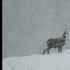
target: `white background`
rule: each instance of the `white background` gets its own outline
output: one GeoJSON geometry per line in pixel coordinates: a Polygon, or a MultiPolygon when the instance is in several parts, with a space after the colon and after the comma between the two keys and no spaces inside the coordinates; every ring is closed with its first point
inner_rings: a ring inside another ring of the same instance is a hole
{"type": "MultiPolygon", "coordinates": [[[[69,35],[70,33],[70,0],[3,0],[3,58],[9,57],[12,56],[21,56],[35,54],[42,54],[43,50],[47,47],[46,45],[46,41],[50,38],[55,38],[62,37],[62,35],[66,27],[68,30],[69,35]]],[[[68,36],[67,37],[66,46],[63,47],[64,50],[70,48],[70,35],[68,36]]],[[[56,49],[51,49],[51,52],[56,51],[57,53],[56,49]]]]}

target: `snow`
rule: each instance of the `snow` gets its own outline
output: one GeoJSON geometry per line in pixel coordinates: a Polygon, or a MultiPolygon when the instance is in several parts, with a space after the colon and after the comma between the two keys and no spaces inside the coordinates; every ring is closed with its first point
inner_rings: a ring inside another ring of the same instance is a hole
{"type": "MultiPolygon", "coordinates": [[[[40,54],[44,51],[43,50],[47,48],[46,43],[47,40],[51,38],[57,38],[62,37],[62,35],[65,30],[65,28],[67,28],[67,32],[70,33],[70,0],[3,0],[3,58],[5,58],[13,56],[22,56],[34,54],[40,54]]],[[[70,49],[70,36],[67,36],[66,40],[66,44],[63,46],[63,50],[70,49]]],[[[52,52],[55,50],[53,49],[49,50],[52,52]]]]}
{"type": "Polygon", "coordinates": [[[11,57],[3,59],[3,63],[2,67],[3,65],[3,70],[70,70],[70,50],[66,50],[61,53],[51,53],[48,55],[49,54],[41,55],[33,55],[29,56],[17,57],[11,57]]]}

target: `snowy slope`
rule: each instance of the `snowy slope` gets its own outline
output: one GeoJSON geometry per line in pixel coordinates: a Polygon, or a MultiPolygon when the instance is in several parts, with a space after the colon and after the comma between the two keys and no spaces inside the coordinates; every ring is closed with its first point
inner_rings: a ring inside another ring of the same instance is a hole
{"type": "Polygon", "coordinates": [[[54,53],[47,55],[48,54],[42,55],[35,55],[20,57],[12,57],[4,59],[3,60],[3,70],[70,70],[70,50],[65,50],[67,51],[62,51],[64,52],[57,54],[59,53],[54,53]]]}

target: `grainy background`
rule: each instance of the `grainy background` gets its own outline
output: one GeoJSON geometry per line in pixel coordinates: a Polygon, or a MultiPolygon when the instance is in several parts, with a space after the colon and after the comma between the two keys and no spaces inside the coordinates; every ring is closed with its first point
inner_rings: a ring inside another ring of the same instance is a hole
{"type": "MultiPolygon", "coordinates": [[[[46,41],[50,38],[56,38],[61,37],[66,27],[68,29],[68,33],[70,33],[70,0],[3,0],[3,58],[5,58],[15,56],[22,56],[34,54],[42,54],[43,50],[46,48],[46,41]]],[[[67,38],[66,44],[65,45],[63,49],[66,50],[64,49],[69,49],[70,47],[70,34],[67,38]]],[[[51,53],[52,52],[57,50],[51,49],[51,53]]]]}

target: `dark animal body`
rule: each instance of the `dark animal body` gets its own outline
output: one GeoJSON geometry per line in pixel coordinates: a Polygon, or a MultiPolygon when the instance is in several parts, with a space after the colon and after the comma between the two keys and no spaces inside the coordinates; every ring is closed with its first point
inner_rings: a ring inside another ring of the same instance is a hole
{"type": "Polygon", "coordinates": [[[46,41],[47,47],[48,48],[44,50],[43,54],[45,54],[46,50],[47,52],[47,54],[49,54],[49,50],[52,48],[58,48],[58,53],[61,53],[62,51],[62,47],[65,43],[66,39],[66,34],[69,34],[65,31],[63,34],[63,37],[52,39],[48,39],[47,43],[46,41]]]}

